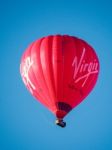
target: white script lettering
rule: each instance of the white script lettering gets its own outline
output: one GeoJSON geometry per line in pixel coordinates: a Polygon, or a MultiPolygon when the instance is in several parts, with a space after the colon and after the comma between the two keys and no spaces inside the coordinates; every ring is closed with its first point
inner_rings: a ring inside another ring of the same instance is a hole
{"type": "Polygon", "coordinates": [[[23,81],[24,81],[25,85],[28,87],[31,93],[33,94],[33,90],[37,89],[35,88],[34,84],[31,81],[29,77],[29,72],[32,65],[33,64],[33,60],[32,61],[30,57],[27,57],[21,66],[20,67],[21,74],[23,78],[23,81]],[[32,89],[34,89],[32,90],[32,89]]]}
{"type": "Polygon", "coordinates": [[[83,48],[82,54],[79,60],[79,61],[78,63],[78,58],[76,55],[73,61],[72,65],[74,68],[74,73],[73,78],[75,82],[76,83],[83,79],[84,79],[82,86],[83,87],[88,79],[90,75],[98,73],[98,62],[94,59],[92,62],[88,63],[85,62],[84,58],[86,50],[87,49],[83,48]],[[80,77],[77,78],[77,74],[80,73],[85,73],[85,74],[80,76],[80,77]]]}

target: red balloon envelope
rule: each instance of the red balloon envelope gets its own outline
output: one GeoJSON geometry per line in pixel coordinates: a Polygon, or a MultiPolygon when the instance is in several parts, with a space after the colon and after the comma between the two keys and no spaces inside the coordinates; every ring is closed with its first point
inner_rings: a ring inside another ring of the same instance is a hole
{"type": "Polygon", "coordinates": [[[43,104],[51,111],[55,114],[57,118],[63,119],[68,113],[82,101],[84,100],[86,96],[90,93],[96,83],[99,71],[99,63],[98,58],[93,48],[88,44],[84,41],[78,38],[72,36],[64,35],[57,35],[51,36],[53,35],[45,37],[44,37],[34,42],[27,48],[22,57],[20,68],[21,75],[24,82],[26,86],[33,96],[39,101],[43,104]]]}

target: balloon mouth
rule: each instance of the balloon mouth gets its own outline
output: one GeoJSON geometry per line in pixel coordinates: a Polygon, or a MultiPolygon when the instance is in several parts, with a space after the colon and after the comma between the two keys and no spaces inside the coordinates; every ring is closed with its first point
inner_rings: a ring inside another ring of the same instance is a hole
{"type": "Polygon", "coordinates": [[[56,105],[57,109],[55,113],[56,117],[58,118],[62,118],[63,119],[72,109],[72,108],[69,104],[62,102],[57,102],[56,105]]]}
{"type": "Polygon", "coordinates": [[[62,110],[57,110],[55,115],[56,115],[57,118],[59,118],[63,119],[67,114],[68,113],[62,110]]]}

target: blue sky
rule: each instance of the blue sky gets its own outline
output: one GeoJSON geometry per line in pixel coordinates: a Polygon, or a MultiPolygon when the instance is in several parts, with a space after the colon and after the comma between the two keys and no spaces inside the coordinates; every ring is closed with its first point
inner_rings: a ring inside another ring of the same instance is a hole
{"type": "Polygon", "coordinates": [[[55,1],[45,0],[46,1],[38,0],[21,0],[17,1],[9,0],[4,1],[0,0],[0,17],[1,15],[0,24],[0,64],[1,68],[0,75],[0,84],[1,82],[0,91],[0,150],[55,150],[59,149],[70,150],[112,150],[112,76],[112,7],[111,9],[112,4],[111,0],[96,0],[92,1],[82,0],[77,1],[75,0],[59,0],[55,1]],[[49,35],[50,34],[67,34],[79,37],[85,40],[95,48],[99,58],[101,68],[98,82],[94,89],[85,101],[84,101],[65,118],[67,122],[67,127],[63,129],[58,127],[54,123],[55,117],[44,107],[34,99],[26,89],[20,77],[19,68],[21,56],[27,46],[33,41],[43,36],[49,35]]]}

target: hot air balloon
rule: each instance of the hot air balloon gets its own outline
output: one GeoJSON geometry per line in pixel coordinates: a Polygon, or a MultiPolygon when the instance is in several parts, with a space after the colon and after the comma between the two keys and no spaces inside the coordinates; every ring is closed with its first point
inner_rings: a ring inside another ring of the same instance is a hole
{"type": "Polygon", "coordinates": [[[66,127],[66,122],[63,121],[63,119],[68,113],[85,99],[92,90],[96,83],[98,77],[99,71],[99,61],[97,56],[94,50],[88,43],[83,40],[76,37],[71,36],[67,35],[51,35],[39,39],[34,42],[30,45],[28,47],[25,51],[22,57],[20,67],[20,71],[23,81],[27,88],[33,96],[53,113],[56,117],[56,124],[62,127],[66,127]]]}

